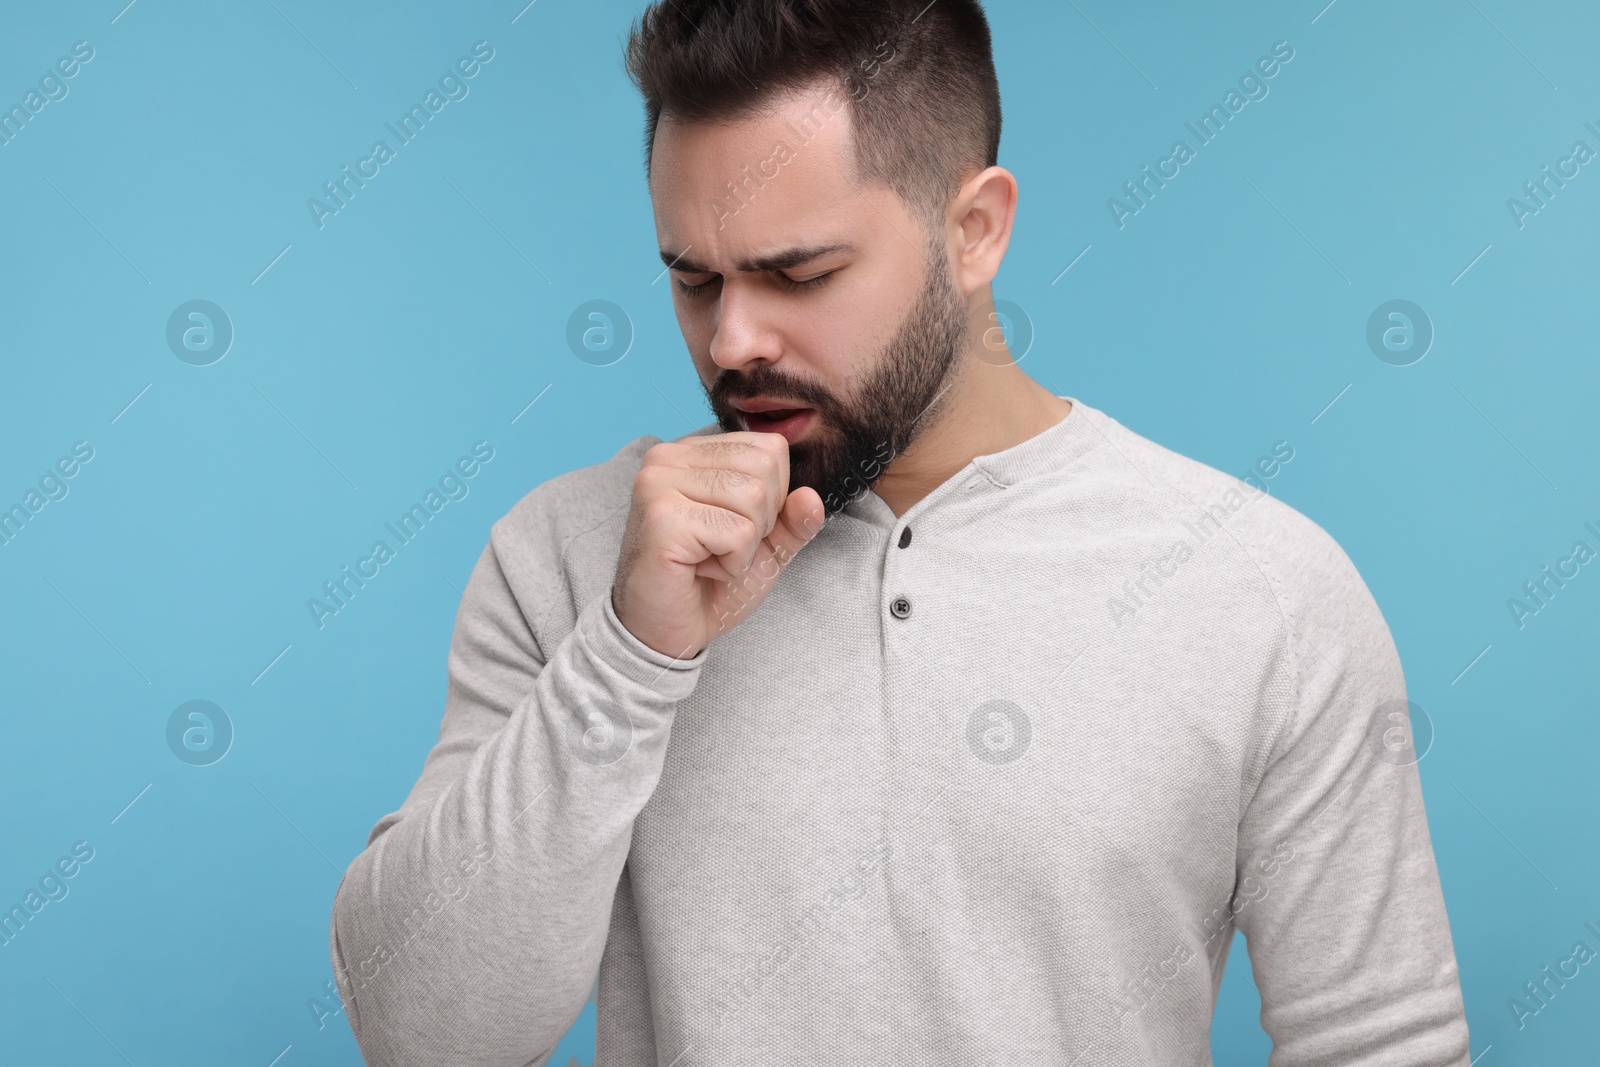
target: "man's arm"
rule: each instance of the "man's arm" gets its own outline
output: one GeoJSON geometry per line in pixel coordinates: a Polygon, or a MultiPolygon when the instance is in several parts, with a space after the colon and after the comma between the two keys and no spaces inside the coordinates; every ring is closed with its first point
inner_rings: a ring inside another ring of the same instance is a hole
{"type": "Polygon", "coordinates": [[[1404,677],[1390,630],[1347,554],[1319,527],[1304,521],[1294,547],[1275,559],[1270,549],[1258,560],[1277,591],[1286,626],[1287,706],[1265,743],[1258,783],[1241,813],[1235,907],[1262,999],[1262,1024],[1273,1040],[1271,1067],[1358,1067],[1405,1064],[1409,1067],[1465,1067],[1468,1063],[1468,1033],[1451,937],[1431,843],[1406,712],[1404,677]]]}
{"type": "Polygon", "coordinates": [[[574,630],[545,656],[535,629],[540,604],[520,605],[508,580],[497,529],[472,572],[456,621],[448,662],[449,681],[440,737],[402,808],[380,819],[336,891],[330,927],[330,948],[339,989],[365,1062],[372,1065],[527,1063],[550,1052],[582,1010],[605,945],[614,895],[630,847],[634,821],[659,781],[674,705],[694,689],[705,654],[677,661],[641,643],[618,621],[608,592],[581,609],[574,630]]]}

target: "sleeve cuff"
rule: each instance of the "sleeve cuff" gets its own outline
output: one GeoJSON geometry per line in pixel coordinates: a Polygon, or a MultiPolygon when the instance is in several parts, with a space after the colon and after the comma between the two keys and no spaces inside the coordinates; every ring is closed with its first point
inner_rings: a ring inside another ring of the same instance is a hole
{"type": "Polygon", "coordinates": [[[681,699],[693,690],[709,650],[709,644],[691,658],[675,658],[650,647],[630,632],[616,614],[608,588],[585,608],[578,626],[592,655],[633,682],[655,691],[667,699],[681,699]]]}

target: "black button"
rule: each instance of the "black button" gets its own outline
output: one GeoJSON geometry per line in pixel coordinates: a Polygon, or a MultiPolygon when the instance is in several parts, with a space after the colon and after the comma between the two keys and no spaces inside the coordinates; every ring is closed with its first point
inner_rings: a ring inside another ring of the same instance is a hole
{"type": "Polygon", "coordinates": [[[910,543],[912,534],[909,525],[903,529],[897,546],[902,549],[906,548],[910,543]]]}
{"type": "Polygon", "coordinates": [[[890,607],[891,612],[896,618],[905,619],[911,614],[911,603],[905,596],[899,596],[892,601],[890,607]]]}

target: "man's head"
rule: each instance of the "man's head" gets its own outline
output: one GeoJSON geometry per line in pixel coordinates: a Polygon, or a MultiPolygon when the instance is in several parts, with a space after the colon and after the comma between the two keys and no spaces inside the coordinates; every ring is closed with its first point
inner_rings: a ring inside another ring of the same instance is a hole
{"type": "Polygon", "coordinates": [[[983,297],[1003,255],[1015,207],[1015,180],[996,165],[1001,115],[986,20],[975,0],[658,0],[636,25],[628,46],[628,70],[645,96],[647,169],[663,259],[672,267],[675,309],[710,402],[724,430],[768,428],[743,418],[730,404],[760,395],[814,408],[808,424],[790,438],[791,489],[811,484],[834,512],[935,418],[938,402],[965,370],[973,296],[983,297]]]}

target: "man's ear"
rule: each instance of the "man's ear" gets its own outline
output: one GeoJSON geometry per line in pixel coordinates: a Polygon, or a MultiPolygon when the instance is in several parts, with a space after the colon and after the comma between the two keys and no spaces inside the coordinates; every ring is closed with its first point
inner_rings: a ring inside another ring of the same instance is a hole
{"type": "Polygon", "coordinates": [[[998,270],[1009,243],[1017,207],[1018,183],[1010,171],[998,166],[991,166],[966,179],[951,204],[947,225],[952,240],[955,280],[964,297],[991,283],[998,270]]]}

